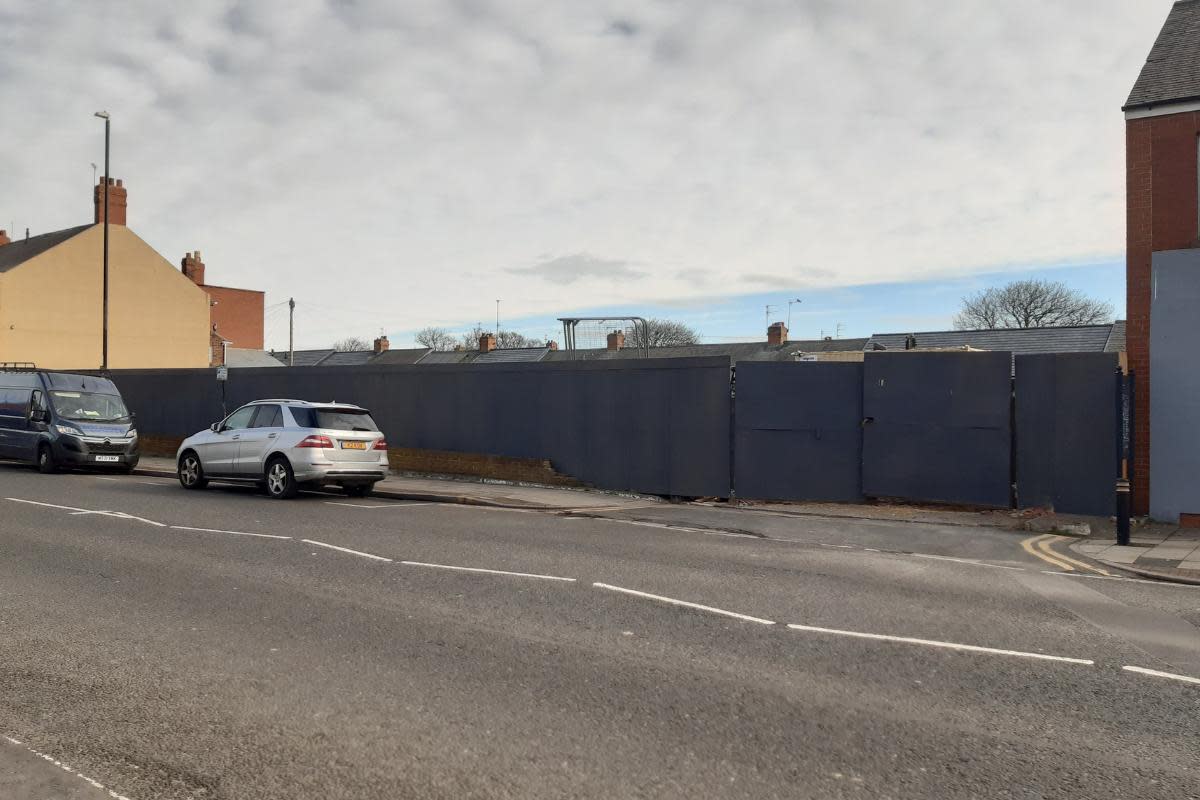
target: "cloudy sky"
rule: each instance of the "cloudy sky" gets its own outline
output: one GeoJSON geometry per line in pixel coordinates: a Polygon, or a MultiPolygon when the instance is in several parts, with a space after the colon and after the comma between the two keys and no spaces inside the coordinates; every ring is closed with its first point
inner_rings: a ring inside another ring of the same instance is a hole
{"type": "MultiPolygon", "coordinates": [[[[322,346],[343,335],[392,334],[401,345],[424,324],[456,329],[493,318],[498,297],[506,320],[537,335],[556,315],[597,309],[664,312],[692,321],[710,338],[762,332],[763,303],[804,295],[807,314],[819,314],[827,296],[886,306],[895,289],[844,289],[872,284],[968,287],[998,273],[1052,270],[1109,286],[1124,243],[1123,102],[1171,5],[1170,0],[745,0],[644,0],[547,3],[524,0],[310,0],[227,2],[0,0],[0,226],[43,232],[90,221],[92,166],[103,159],[103,125],[91,113],[104,108],[113,114],[113,172],[130,186],[130,226],[173,262],[192,249],[203,251],[210,282],[266,290],[271,305],[296,297],[298,346],[322,346]],[[724,320],[713,309],[746,309],[724,320]]],[[[861,323],[869,328],[906,328],[953,313],[951,297],[942,313],[914,307],[912,325],[861,323]]],[[[277,310],[269,334],[280,345],[277,310]]]]}

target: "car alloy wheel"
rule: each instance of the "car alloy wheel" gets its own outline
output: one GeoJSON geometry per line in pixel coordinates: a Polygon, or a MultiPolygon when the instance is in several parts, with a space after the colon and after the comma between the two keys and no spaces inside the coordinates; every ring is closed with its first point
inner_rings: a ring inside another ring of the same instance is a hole
{"type": "Polygon", "coordinates": [[[269,464],[266,475],[266,483],[268,494],[274,498],[284,499],[293,497],[297,494],[298,488],[289,464],[280,457],[269,464]]]}
{"type": "Polygon", "coordinates": [[[197,459],[193,456],[189,456],[184,459],[180,469],[181,482],[188,487],[194,486],[199,481],[199,465],[197,459]]]}

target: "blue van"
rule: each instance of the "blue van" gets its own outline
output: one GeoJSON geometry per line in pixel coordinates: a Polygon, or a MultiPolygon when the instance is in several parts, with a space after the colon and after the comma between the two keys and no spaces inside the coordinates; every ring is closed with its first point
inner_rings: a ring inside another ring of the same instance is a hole
{"type": "Polygon", "coordinates": [[[133,419],[114,383],[105,377],[54,372],[0,365],[0,458],[35,464],[42,473],[52,473],[63,467],[89,467],[130,473],[139,461],[138,438],[133,419]]]}

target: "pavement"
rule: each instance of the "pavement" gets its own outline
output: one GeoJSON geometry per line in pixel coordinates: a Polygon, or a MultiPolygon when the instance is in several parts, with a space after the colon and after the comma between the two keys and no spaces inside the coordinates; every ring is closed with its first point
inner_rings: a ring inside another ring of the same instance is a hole
{"type": "Polygon", "coordinates": [[[1071,548],[1082,555],[1117,569],[1160,579],[1200,585],[1200,529],[1154,525],[1132,530],[1129,546],[1119,546],[1110,538],[1091,538],[1071,544],[1071,548]]]}
{"type": "Polygon", "coordinates": [[[960,526],[794,516],[767,511],[670,504],[554,511],[313,493],[282,502],[240,486],[185,493],[173,479],[152,476],[52,475],[0,464],[0,797],[10,800],[105,797],[144,800],[299,798],[666,798],[1195,797],[1199,796],[1200,588],[1109,575],[1089,560],[1066,555],[1063,536],[960,526]]]}

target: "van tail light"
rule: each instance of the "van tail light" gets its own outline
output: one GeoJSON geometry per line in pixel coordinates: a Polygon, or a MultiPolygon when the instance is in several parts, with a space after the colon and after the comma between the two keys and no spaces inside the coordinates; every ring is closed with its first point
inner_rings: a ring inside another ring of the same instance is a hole
{"type": "Polygon", "coordinates": [[[333,442],[329,437],[322,435],[310,435],[296,445],[297,448],[311,448],[332,449],[334,446],[333,442]]]}
{"type": "Polygon", "coordinates": [[[388,450],[388,445],[385,439],[378,439],[373,446],[373,450],[384,451],[388,450]]]}

